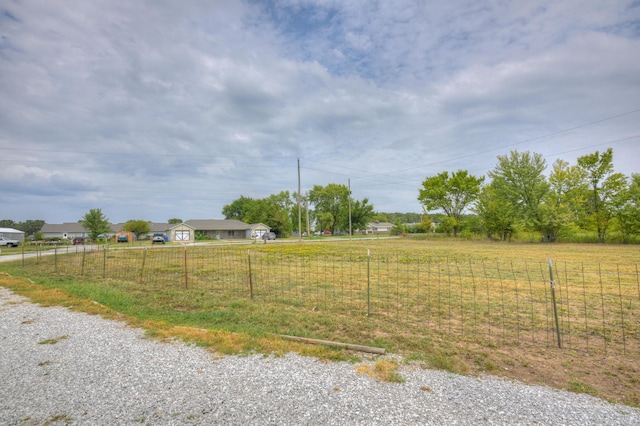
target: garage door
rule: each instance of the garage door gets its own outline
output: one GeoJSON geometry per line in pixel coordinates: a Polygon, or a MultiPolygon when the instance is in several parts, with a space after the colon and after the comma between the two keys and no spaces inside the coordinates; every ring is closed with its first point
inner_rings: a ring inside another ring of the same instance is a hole
{"type": "Polygon", "coordinates": [[[178,241],[190,241],[190,231],[188,230],[178,230],[176,231],[175,232],[175,240],[178,241]]]}

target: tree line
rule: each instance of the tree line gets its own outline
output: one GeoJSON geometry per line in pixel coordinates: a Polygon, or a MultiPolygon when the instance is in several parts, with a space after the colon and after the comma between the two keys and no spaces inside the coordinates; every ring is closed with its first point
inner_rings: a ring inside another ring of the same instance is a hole
{"type": "Polygon", "coordinates": [[[284,237],[289,236],[294,232],[303,232],[329,231],[334,234],[349,231],[350,227],[354,230],[366,228],[366,224],[370,221],[374,214],[373,207],[366,198],[359,200],[353,200],[350,189],[345,185],[332,183],[325,186],[315,185],[311,190],[304,194],[292,193],[285,191],[259,199],[242,196],[222,208],[222,213],[226,219],[236,219],[248,223],[263,223],[271,228],[272,232],[284,237]],[[297,229],[300,222],[301,230],[297,229]],[[300,204],[301,211],[297,208],[300,204]]]}
{"type": "Polygon", "coordinates": [[[454,235],[477,218],[481,229],[489,238],[510,240],[515,233],[521,231],[538,233],[542,241],[553,242],[560,238],[582,231],[594,232],[599,242],[604,242],[609,232],[614,229],[621,235],[623,242],[628,242],[632,236],[640,235],[640,174],[633,174],[629,177],[615,171],[613,164],[613,150],[610,148],[603,152],[598,151],[578,158],[574,166],[560,159],[553,163],[548,178],[545,174],[547,163],[540,153],[512,151],[509,155],[498,156],[498,164],[488,173],[489,183],[482,177],[476,177],[463,170],[450,173],[446,171],[425,179],[419,192],[418,199],[427,213],[438,212],[444,213],[444,225],[453,231],[454,235]],[[475,215],[470,222],[469,211],[475,215]]]}

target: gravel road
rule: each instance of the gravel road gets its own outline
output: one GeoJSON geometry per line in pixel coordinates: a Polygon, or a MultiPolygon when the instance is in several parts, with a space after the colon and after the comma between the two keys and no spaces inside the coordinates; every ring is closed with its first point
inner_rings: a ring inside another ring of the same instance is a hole
{"type": "Polygon", "coordinates": [[[255,356],[213,358],[212,354],[200,348],[179,343],[163,343],[145,338],[142,330],[132,329],[122,323],[57,307],[42,308],[0,286],[0,425],[52,425],[61,424],[120,425],[150,424],[155,425],[208,424],[243,425],[377,425],[476,425],[480,424],[523,425],[640,425],[640,410],[604,402],[596,398],[491,377],[475,378],[403,366],[404,384],[381,383],[357,373],[353,364],[325,362],[292,354],[283,357],[255,356]]]}

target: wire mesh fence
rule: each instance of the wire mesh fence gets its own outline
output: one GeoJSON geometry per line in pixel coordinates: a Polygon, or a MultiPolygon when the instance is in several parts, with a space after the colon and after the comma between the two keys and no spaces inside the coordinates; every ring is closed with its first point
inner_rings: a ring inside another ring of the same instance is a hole
{"type": "Polygon", "coordinates": [[[640,354],[640,277],[637,264],[596,264],[542,261],[532,262],[466,260],[394,253],[353,252],[317,255],[264,251],[257,248],[211,247],[116,249],[101,247],[56,249],[53,255],[23,259],[25,268],[39,268],[57,274],[74,275],[127,282],[131,289],[157,290],[170,288],[176,291],[204,290],[219,297],[247,299],[312,312],[322,312],[337,316],[363,316],[375,321],[413,330],[413,334],[427,335],[431,333],[493,345],[512,345],[557,346],[590,352],[640,354]]]}

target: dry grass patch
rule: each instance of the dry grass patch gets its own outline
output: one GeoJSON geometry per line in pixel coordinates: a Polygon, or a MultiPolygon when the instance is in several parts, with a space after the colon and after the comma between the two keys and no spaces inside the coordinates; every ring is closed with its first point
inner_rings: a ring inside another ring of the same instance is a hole
{"type": "Polygon", "coordinates": [[[357,365],[355,369],[359,374],[363,374],[382,382],[388,382],[401,383],[406,380],[398,373],[399,364],[395,360],[387,359],[382,359],[372,364],[364,363],[357,365]]]}

